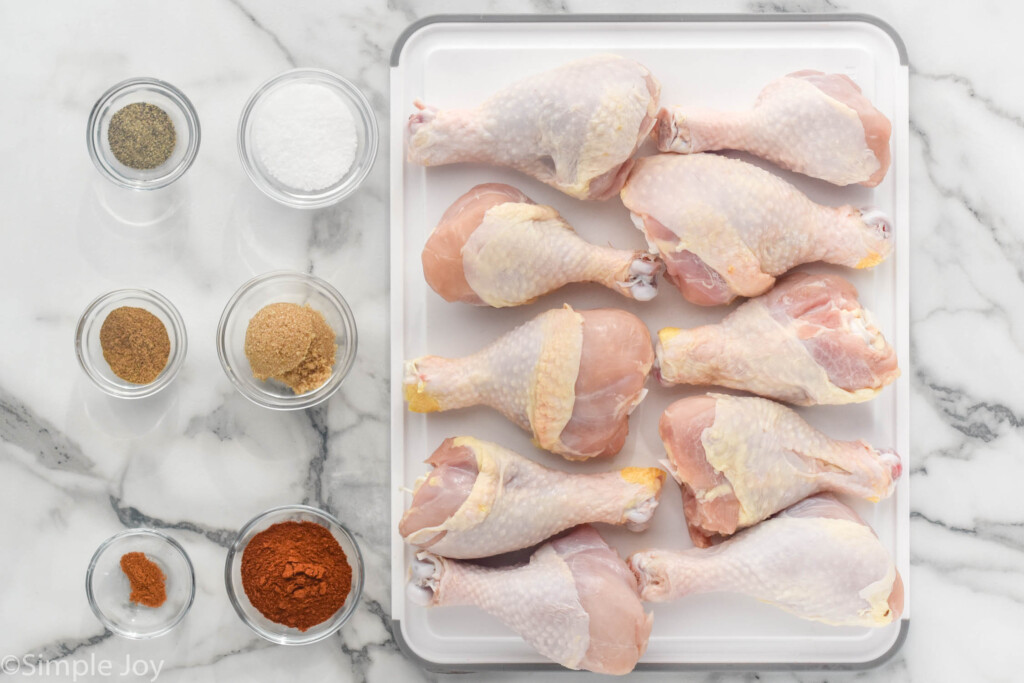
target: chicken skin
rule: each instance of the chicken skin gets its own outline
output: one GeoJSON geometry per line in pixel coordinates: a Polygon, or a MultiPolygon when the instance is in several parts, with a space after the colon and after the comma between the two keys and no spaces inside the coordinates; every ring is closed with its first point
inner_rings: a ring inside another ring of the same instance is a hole
{"type": "Polygon", "coordinates": [[[513,168],[578,199],[606,199],[618,193],[633,163],[631,157],[656,124],[660,86],[643,65],[623,57],[607,54],[587,57],[523,79],[499,91],[474,109],[440,110],[417,101],[418,112],[410,117],[407,127],[407,159],[412,163],[428,166],[465,162],[476,162],[513,168]]]}

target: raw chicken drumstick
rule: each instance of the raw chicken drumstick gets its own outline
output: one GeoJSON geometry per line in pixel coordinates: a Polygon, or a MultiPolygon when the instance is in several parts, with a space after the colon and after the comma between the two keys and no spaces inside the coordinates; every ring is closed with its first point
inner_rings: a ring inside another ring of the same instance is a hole
{"type": "Polygon", "coordinates": [[[606,199],[617,193],[632,165],[631,157],[655,125],[660,85],[640,63],[614,55],[597,55],[568,63],[560,67],[522,79],[497,92],[475,109],[439,110],[416,101],[419,112],[410,117],[407,128],[408,161],[430,167],[461,162],[479,162],[514,168],[579,199],[606,199]]]}
{"type": "Polygon", "coordinates": [[[428,356],[405,362],[404,392],[410,411],[423,413],[449,410],[476,405],[488,405],[533,435],[536,445],[572,460],[612,455],[621,449],[628,431],[628,416],[645,396],[644,384],[655,359],[648,330],[640,319],[624,310],[600,309],[577,312],[566,306],[542,314],[511,331],[477,353],[456,359],[428,356]]]}
{"type": "Polygon", "coordinates": [[[797,413],[777,403],[761,398],[709,394],[686,398],[671,404],[662,415],[658,429],[670,461],[665,464],[681,487],[685,515],[691,539],[697,547],[708,547],[716,537],[726,536],[758,522],[812,494],[828,491],[847,494],[875,502],[890,495],[902,470],[899,457],[893,451],[879,451],[862,441],[837,441],[812,428],[797,413]]]}
{"type": "Polygon", "coordinates": [[[498,618],[541,654],[570,669],[580,669],[609,674],[629,673],[646,649],[653,617],[645,612],[638,596],[636,579],[616,552],[610,548],[593,528],[582,525],[566,535],[548,542],[535,551],[527,564],[503,568],[482,567],[468,562],[447,559],[421,550],[413,562],[408,592],[412,601],[426,606],[467,605],[476,606],[498,618]]]}
{"type": "Polygon", "coordinates": [[[657,356],[661,381],[665,384],[720,385],[799,405],[840,404],[868,401],[899,376],[896,355],[860,304],[854,286],[838,276],[796,272],[782,278],[771,292],[742,304],[720,323],[691,329],[665,328],[658,333],[657,356]]]}
{"type": "Polygon", "coordinates": [[[678,287],[686,299],[698,305],[726,304],[737,296],[754,297],[772,288],[776,277],[801,264],[820,261],[857,268],[870,268],[884,260],[892,250],[891,229],[887,220],[878,210],[860,211],[850,206],[832,207],[815,204],[793,186],[752,164],[711,154],[689,156],[660,155],[639,159],[620,196],[637,226],[645,233],[652,252],[660,253],[666,265],[666,277],[678,287]]]}
{"type": "Polygon", "coordinates": [[[627,560],[639,581],[642,600],[661,603],[689,595],[717,592],[741,593],[776,606],[800,617],[833,625],[882,627],[899,618],[903,608],[903,583],[883,544],[855,512],[827,493],[807,499],[712,548],[680,551],[652,550],[636,553],[627,560]]]}
{"type": "Polygon", "coordinates": [[[642,301],[651,300],[657,293],[655,278],[662,264],[644,252],[618,250],[591,244],[583,240],[553,208],[536,204],[516,188],[501,184],[477,185],[451,205],[427,241],[421,258],[427,283],[446,300],[501,307],[522,305],[572,282],[597,282],[627,297],[642,301]]]}
{"type": "Polygon", "coordinates": [[[889,168],[891,123],[862,93],[860,88],[847,76],[807,70],[793,73],[769,83],[761,92],[753,108],[747,111],[733,112],[675,106],[661,110],[656,134],[659,150],[684,154],[727,149],[745,151],[788,169],[842,186],[857,183],[870,187],[878,186],[889,168]]]}
{"type": "Polygon", "coordinates": [[[532,546],[566,529],[583,523],[600,522],[624,526],[631,531],[642,531],[647,528],[656,508],[666,473],[660,469],[631,467],[616,471],[594,474],[571,474],[543,467],[512,451],[472,437],[448,438],[427,461],[435,469],[417,481],[412,502],[399,524],[399,532],[407,542],[446,557],[463,559],[488,557],[532,546]]]}

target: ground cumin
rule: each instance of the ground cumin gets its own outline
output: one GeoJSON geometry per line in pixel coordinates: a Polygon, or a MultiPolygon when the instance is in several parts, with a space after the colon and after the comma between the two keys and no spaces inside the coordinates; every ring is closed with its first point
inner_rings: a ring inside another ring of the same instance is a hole
{"type": "Polygon", "coordinates": [[[136,307],[119,307],[109,313],[102,324],[99,337],[102,353],[112,372],[123,380],[136,384],[147,384],[155,380],[166,366],[170,352],[170,341],[166,328],[159,318],[145,309],[136,307]]]}
{"type": "Polygon", "coordinates": [[[120,564],[122,570],[129,580],[131,589],[129,598],[131,602],[153,608],[161,607],[166,600],[166,576],[157,564],[152,561],[142,552],[128,552],[121,557],[120,564]]]}
{"type": "Polygon", "coordinates": [[[327,528],[310,521],[289,521],[272,525],[252,538],[243,550],[241,572],[243,588],[252,605],[269,620],[304,631],[331,618],[344,605],[351,588],[352,570],[339,543],[327,528]]]}
{"type": "Polygon", "coordinates": [[[319,388],[331,377],[337,348],[335,333],[322,314],[308,305],[281,302],[267,305],[261,309],[250,319],[246,332],[244,349],[254,376],[259,380],[275,379],[286,384],[298,395],[319,388]]]}

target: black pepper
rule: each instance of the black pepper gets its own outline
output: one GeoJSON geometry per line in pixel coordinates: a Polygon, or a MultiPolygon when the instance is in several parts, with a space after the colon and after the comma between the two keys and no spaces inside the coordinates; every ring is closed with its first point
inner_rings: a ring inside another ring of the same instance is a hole
{"type": "Polygon", "coordinates": [[[116,112],[111,118],[108,130],[108,141],[114,157],[124,165],[137,170],[147,170],[157,168],[168,160],[173,153],[176,143],[176,134],[172,120],[164,110],[155,105],[142,102],[136,102],[127,105],[116,112]]]}

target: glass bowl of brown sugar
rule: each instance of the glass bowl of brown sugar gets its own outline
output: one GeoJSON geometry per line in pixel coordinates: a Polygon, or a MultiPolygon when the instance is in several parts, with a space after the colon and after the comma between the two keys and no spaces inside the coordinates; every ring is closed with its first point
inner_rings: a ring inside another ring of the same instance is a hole
{"type": "Polygon", "coordinates": [[[92,382],[106,394],[119,398],[136,399],[153,395],[171,383],[182,367],[187,349],[187,337],[184,323],[178,311],[166,297],[152,290],[136,289],[120,289],[103,294],[90,303],[81,316],[76,329],[75,346],[79,363],[92,382]]]}
{"type": "Polygon", "coordinates": [[[179,543],[164,533],[149,529],[129,529],[114,535],[102,543],[93,556],[86,573],[86,592],[91,609],[104,626],[119,636],[134,639],[147,639],[165,634],[182,621],[192,605],[195,594],[194,570],[188,555],[179,543]]]}
{"type": "Polygon", "coordinates": [[[245,283],[229,300],[222,314],[217,331],[218,356],[225,374],[242,395],[261,406],[279,410],[308,409],[326,400],[337,391],[354,363],[357,346],[357,331],[354,317],[344,297],[330,284],[315,276],[299,272],[275,271],[258,276],[245,283]]]}
{"type": "Polygon", "coordinates": [[[361,597],[363,586],[363,564],[361,554],[355,539],[339,521],[327,512],[306,505],[287,505],[267,510],[244,525],[229,549],[225,566],[225,582],[230,602],[244,623],[266,640],[284,645],[304,645],[322,640],[337,632],[351,617],[361,597]]]}
{"type": "Polygon", "coordinates": [[[192,164],[198,152],[201,134],[198,116],[190,100],[179,90],[169,83],[153,78],[140,77],[126,80],[113,86],[101,96],[90,113],[87,132],[87,144],[90,157],[97,168],[107,179],[122,187],[144,190],[158,189],[170,184],[182,176],[192,164]]]}

